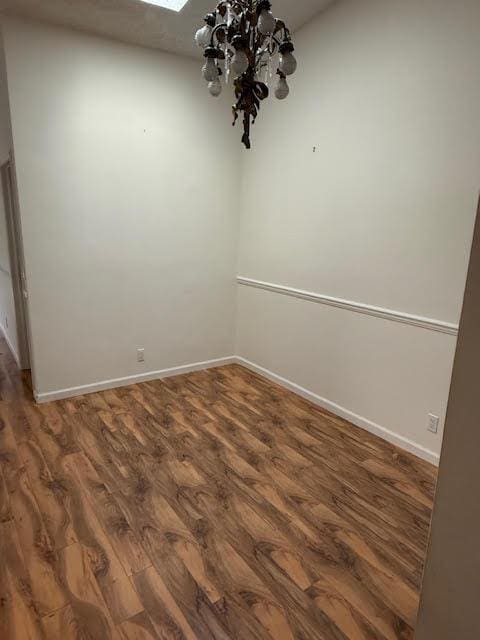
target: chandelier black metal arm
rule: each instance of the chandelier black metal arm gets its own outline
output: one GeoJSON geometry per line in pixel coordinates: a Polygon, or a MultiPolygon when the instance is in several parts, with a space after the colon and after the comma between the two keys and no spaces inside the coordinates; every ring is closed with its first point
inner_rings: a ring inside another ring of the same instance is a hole
{"type": "Polygon", "coordinates": [[[220,30],[224,30],[228,29],[228,24],[226,23],[220,23],[214,27],[212,31],[211,42],[211,47],[215,46],[215,37],[218,31],[220,30]]]}
{"type": "Polygon", "coordinates": [[[227,83],[230,75],[234,77],[233,83],[236,101],[233,107],[234,125],[238,118],[239,112],[243,112],[244,133],[242,139],[247,149],[251,147],[250,132],[260,109],[260,103],[270,95],[268,83],[272,80],[274,64],[277,64],[278,83],[274,93],[279,100],[287,97],[289,90],[286,78],[296,70],[296,61],[293,55],[294,48],[289,30],[283,21],[275,19],[272,14],[270,0],[221,0],[214,11],[205,16],[205,26],[196,33],[196,42],[204,48],[205,65],[203,69],[203,74],[208,83],[210,93],[216,97],[223,91],[219,76],[225,76],[227,83]],[[223,61],[225,66],[223,73],[220,65],[223,61]]]}

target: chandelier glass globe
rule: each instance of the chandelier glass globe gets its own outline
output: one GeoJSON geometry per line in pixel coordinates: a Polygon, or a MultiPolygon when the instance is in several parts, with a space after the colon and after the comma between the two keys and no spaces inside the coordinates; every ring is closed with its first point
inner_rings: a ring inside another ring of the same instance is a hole
{"type": "Polygon", "coordinates": [[[214,97],[218,97],[221,95],[222,91],[222,86],[220,81],[218,77],[216,80],[209,82],[208,87],[209,93],[214,97]]]}

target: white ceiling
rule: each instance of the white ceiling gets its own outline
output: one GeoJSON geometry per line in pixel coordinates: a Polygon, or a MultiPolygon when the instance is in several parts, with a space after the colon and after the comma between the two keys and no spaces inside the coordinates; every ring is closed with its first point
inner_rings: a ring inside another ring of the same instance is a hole
{"type": "MultiPolygon", "coordinates": [[[[148,4],[140,0],[0,0],[0,9],[25,16],[64,25],[129,42],[170,51],[186,55],[199,56],[200,53],[193,43],[193,37],[196,29],[203,25],[203,16],[216,6],[218,0],[190,0],[181,12],[177,13],[148,4]]],[[[272,0],[274,14],[285,21],[293,31],[335,0],[272,0]]]]}

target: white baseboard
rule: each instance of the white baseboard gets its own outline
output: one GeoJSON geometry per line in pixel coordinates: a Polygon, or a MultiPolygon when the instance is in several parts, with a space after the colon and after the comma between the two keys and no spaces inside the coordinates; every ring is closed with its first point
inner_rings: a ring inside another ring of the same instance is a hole
{"type": "MultiPolygon", "coordinates": [[[[282,386],[326,410],[383,439],[435,465],[439,464],[439,455],[396,433],[348,410],[274,373],[239,356],[231,356],[203,362],[113,379],[101,381],[95,383],[43,393],[35,393],[35,399],[39,404],[97,392],[143,382],[155,380],[237,363],[282,386]]],[[[15,353],[11,346],[5,333],[0,325],[14,357],[15,353]]]]}
{"type": "Polygon", "coordinates": [[[3,325],[1,323],[0,326],[0,330],[3,335],[11,353],[17,364],[20,369],[22,368],[20,362],[20,360],[19,356],[17,352],[13,346],[11,341],[3,325]]]}
{"type": "Polygon", "coordinates": [[[135,384],[184,374],[226,365],[236,363],[236,358],[232,356],[186,365],[171,368],[157,371],[153,371],[119,378],[101,381],[85,385],[41,393],[34,392],[36,402],[40,404],[57,400],[84,395],[101,391],[135,384]]]}
{"type": "Polygon", "coordinates": [[[439,462],[439,455],[432,451],[396,433],[346,409],[274,373],[241,357],[237,356],[235,359],[237,363],[282,386],[328,411],[381,438],[417,456],[418,457],[438,466],[439,462]]]}

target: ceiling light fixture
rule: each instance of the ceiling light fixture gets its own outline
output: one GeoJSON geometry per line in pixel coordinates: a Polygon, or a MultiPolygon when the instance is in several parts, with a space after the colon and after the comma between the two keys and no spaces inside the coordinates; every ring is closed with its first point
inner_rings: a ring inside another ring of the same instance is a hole
{"type": "Polygon", "coordinates": [[[163,8],[178,12],[187,4],[188,0],[142,0],[143,2],[163,8]]]}
{"type": "Polygon", "coordinates": [[[197,31],[195,38],[196,43],[203,48],[206,61],[202,71],[211,95],[218,98],[222,91],[221,77],[225,76],[226,85],[231,75],[237,101],[233,108],[235,126],[239,112],[243,112],[244,133],[242,141],[247,149],[251,147],[250,130],[257,117],[261,102],[269,96],[269,90],[275,74],[279,77],[274,90],[277,100],[285,99],[290,92],[286,77],[296,72],[297,62],[293,55],[294,47],[291,40],[290,32],[283,21],[275,19],[271,11],[272,5],[269,0],[224,0],[219,2],[216,9],[205,17],[205,26],[197,31]]]}

